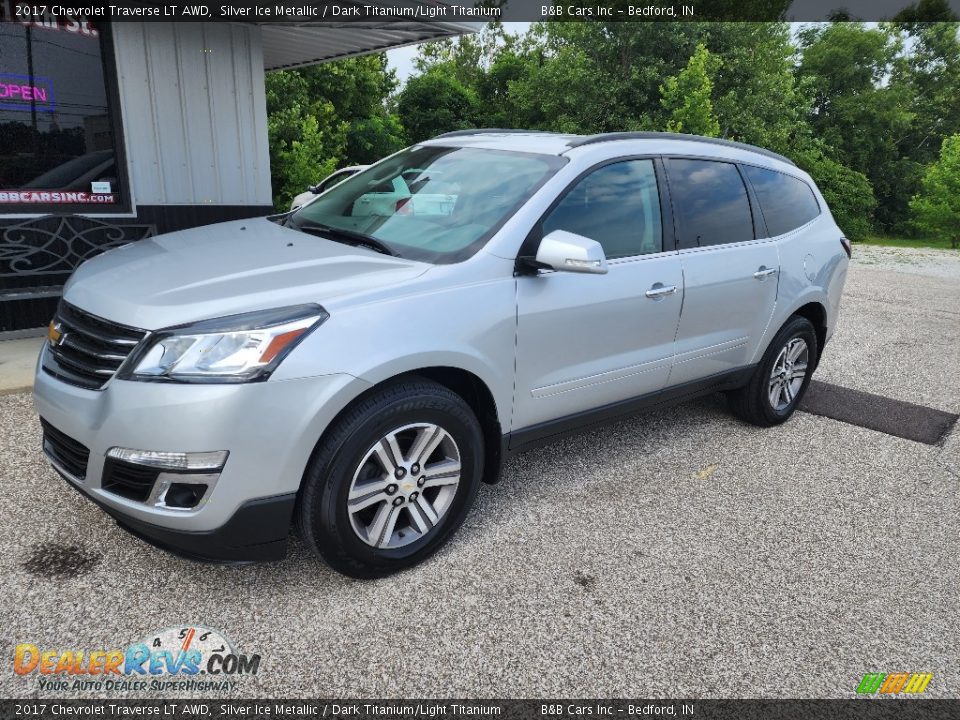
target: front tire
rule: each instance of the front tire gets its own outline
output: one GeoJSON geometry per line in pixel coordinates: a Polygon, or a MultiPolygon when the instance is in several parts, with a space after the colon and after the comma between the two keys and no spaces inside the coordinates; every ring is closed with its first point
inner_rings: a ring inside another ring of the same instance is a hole
{"type": "Polygon", "coordinates": [[[792,316],[774,337],[746,386],[728,393],[729,405],[736,416],[749,423],[762,427],[768,427],[785,422],[794,413],[808,387],[816,365],[819,351],[815,329],[808,319],[798,316],[792,316]]]}
{"type": "Polygon", "coordinates": [[[443,385],[413,376],[375,390],[346,411],[328,431],[307,469],[298,509],[298,523],[307,545],[336,570],[355,578],[383,577],[423,561],[447,541],[464,520],[474,500],[483,472],[483,434],[476,416],[464,400],[443,385]]]}

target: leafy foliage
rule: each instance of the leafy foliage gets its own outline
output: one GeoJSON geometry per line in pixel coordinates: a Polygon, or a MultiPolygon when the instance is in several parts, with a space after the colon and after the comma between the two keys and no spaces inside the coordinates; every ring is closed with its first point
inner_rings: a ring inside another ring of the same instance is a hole
{"type": "Polygon", "coordinates": [[[812,176],[824,197],[838,225],[851,240],[860,240],[870,234],[872,227],[872,218],[877,205],[877,201],[869,181],[865,175],[842,164],[826,155],[822,146],[814,145],[794,154],[796,163],[812,176]]]}
{"type": "Polygon", "coordinates": [[[480,126],[528,128],[581,134],[628,130],[677,130],[745,141],[788,155],[815,178],[843,230],[854,239],[879,231],[905,234],[932,227],[928,207],[933,208],[929,177],[944,141],[960,133],[960,28],[947,0],[921,0],[889,22],[871,25],[851,21],[838,10],[836,22],[794,28],[782,22],[789,0],[723,0],[728,11],[763,5],[767,22],[535,22],[524,35],[511,34],[501,23],[489,23],[480,33],[421,46],[416,73],[399,92],[382,56],[372,56],[268,75],[267,87],[275,199],[279,205],[336,166],[377,160],[405,145],[451,130],[480,126]]]}
{"type": "Polygon", "coordinates": [[[909,202],[915,223],[921,231],[930,235],[948,238],[953,248],[960,248],[960,135],[955,135],[944,140],[938,160],[928,167],[922,181],[921,192],[909,202]]]}
{"type": "Polygon", "coordinates": [[[395,74],[387,69],[385,55],[371,55],[294,70],[269,73],[266,77],[266,90],[272,183],[275,207],[286,210],[292,198],[336,169],[351,164],[368,164],[400,149],[407,143],[397,117],[387,111],[386,101],[397,85],[395,74]]]}
{"type": "Polygon", "coordinates": [[[472,127],[475,123],[476,98],[474,93],[462,85],[453,75],[440,72],[429,72],[409,80],[397,103],[397,113],[406,130],[410,143],[418,142],[448,131],[472,127]]]}
{"type": "Polygon", "coordinates": [[[666,125],[667,131],[714,137],[720,135],[720,124],[714,111],[712,102],[713,84],[711,76],[719,64],[703,44],[699,44],[687,65],[678,75],[668,78],[660,88],[662,106],[670,113],[666,125]]]}

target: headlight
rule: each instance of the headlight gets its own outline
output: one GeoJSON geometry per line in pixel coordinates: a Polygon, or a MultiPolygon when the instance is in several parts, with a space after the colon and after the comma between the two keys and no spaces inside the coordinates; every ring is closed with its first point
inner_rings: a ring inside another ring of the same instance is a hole
{"type": "Polygon", "coordinates": [[[132,355],[119,377],[137,380],[167,380],[187,382],[244,382],[266,378],[305,335],[325,321],[330,316],[318,305],[311,304],[242,314],[167,329],[151,334],[143,346],[132,355]]]}

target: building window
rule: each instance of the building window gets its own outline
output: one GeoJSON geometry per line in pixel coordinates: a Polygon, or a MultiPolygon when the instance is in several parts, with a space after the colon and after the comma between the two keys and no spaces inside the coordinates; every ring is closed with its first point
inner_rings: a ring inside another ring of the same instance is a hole
{"type": "Polygon", "coordinates": [[[102,213],[124,210],[122,179],[113,114],[104,71],[104,37],[91,23],[46,15],[29,22],[11,21],[12,2],[0,0],[0,214],[57,212],[102,213]]]}

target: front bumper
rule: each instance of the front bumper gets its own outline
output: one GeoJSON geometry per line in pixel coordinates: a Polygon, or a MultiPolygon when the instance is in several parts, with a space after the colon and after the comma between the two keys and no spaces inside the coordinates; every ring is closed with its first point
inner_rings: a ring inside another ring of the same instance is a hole
{"type": "Polygon", "coordinates": [[[55,464],[54,468],[70,486],[96,504],[114,519],[120,527],[136,537],[156,547],[188,559],[219,563],[239,563],[274,561],[285,558],[291,518],[296,500],[296,492],[244,502],[223,526],[209,531],[182,531],[140,521],[104,503],[84,491],[77,479],[55,464]]]}
{"type": "Polygon", "coordinates": [[[340,410],[370,384],[345,374],[246,384],[184,384],[137,382],[112,379],[100,392],[71,386],[46,374],[38,363],[33,398],[41,419],[90,450],[84,478],[56,468],[74,488],[91,499],[131,532],[155,544],[194,558],[233,561],[282,558],[295,497],[311,453],[322,433],[340,410]],[[120,496],[101,487],[106,454],[111,447],[172,452],[229,451],[219,478],[202,505],[192,510],[159,507],[120,496]]]}

